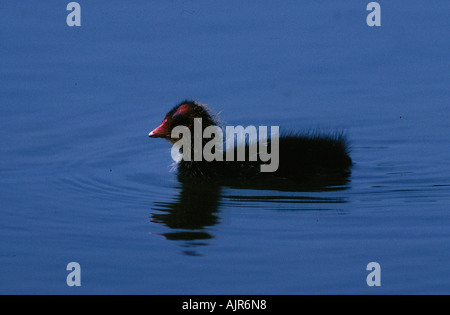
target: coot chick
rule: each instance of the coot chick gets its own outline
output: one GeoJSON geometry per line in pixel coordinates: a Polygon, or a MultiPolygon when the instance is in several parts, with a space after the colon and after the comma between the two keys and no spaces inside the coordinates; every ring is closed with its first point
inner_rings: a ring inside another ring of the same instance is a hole
{"type": "MultiPolygon", "coordinates": [[[[245,161],[239,161],[236,157],[233,162],[226,158],[226,152],[221,153],[223,157],[222,161],[216,160],[208,161],[182,160],[178,162],[178,174],[180,178],[193,177],[220,179],[246,180],[265,179],[289,179],[297,182],[301,182],[326,176],[348,176],[352,161],[349,155],[349,148],[347,140],[344,134],[331,134],[311,133],[303,134],[302,133],[280,133],[278,142],[279,152],[279,165],[275,172],[261,172],[261,165],[266,165],[268,161],[263,161],[259,158],[260,152],[256,153],[259,157],[253,161],[249,159],[251,149],[248,141],[244,144],[245,150],[245,161]]],[[[202,118],[202,131],[211,126],[220,126],[219,119],[207,106],[186,99],[168,112],[160,126],[153,130],[148,136],[155,138],[163,138],[175,143],[181,139],[171,137],[172,132],[175,127],[182,126],[187,127],[191,132],[192,142],[192,151],[194,151],[194,119],[202,118]]],[[[267,152],[272,148],[272,137],[266,140],[267,152]]],[[[202,148],[205,144],[212,139],[203,139],[202,148]]]]}

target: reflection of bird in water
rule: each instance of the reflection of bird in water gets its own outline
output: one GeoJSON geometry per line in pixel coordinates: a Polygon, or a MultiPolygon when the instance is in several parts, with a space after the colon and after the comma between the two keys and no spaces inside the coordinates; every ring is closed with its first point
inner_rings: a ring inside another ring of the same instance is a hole
{"type": "MultiPolygon", "coordinates": [[[[323,181],[312,182],[302,185],[283,182],[279,183],[271,182],[248,183],[241,181],[231,181],[196,180],[189,178],[179,177],[180,191],[168,202],[154,202],[153,210],[158,211],[151,214],[151,221],[169,228],[168,232],[162,234],[167,240],[183,241],[186,246],[208,245],[207,240],[214,238],[211,228],[219,223],[220,206],[234,205],[237,201],[240,204],[263,203],[270,204],[273,209],[281,206],[285,209],[302,211],[309,210],[318,210],[322,211],[331,210],[327,205],[345,203],[345,199],[337,197],[313,197],[307,193],[312,192],[330,192],[348,189],[348,177],[337,177],[323,181]],[[282,192],[296,192],[296,195],[283,196],[282,192]],[[227,194],[226,189],[232,189],[232,193],[227,194]]],[[[195,250],[183,252],[188,255],[196,255],[195,250]]]]}
{"type": "Polygon", "coordinates": [[[167,239],[174,240],[183,240],[187,241],[204,240],[213,238],[204,228],[216,225],[218,221],[217,213],[219,209],[220,199],[220,186],[208,183],[202,183],[191,181],[182,181],[180,193],[175,196],[173,201],[169,202],[165,202],[155,203],[153,209],[161,212],[155,213],[150,217],[152,222],[163,224],[173,230],[173,232],[163,234],[167,239]]]}

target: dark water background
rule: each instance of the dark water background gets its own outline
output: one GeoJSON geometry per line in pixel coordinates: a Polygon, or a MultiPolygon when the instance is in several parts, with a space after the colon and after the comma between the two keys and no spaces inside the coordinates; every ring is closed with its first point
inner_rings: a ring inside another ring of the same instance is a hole
{"type": "Polygon", "coordinates": [[[382,27],[372,29],[366,25],[366,1],[163,1],[81,1],[82,27],[70,29],[66,24],[66,3],[59,1],[6,1],[1,3],[0,42],[0,293],[286,294],[322,293],[450,293],[450,206],[449,1],[382,1],[382,27]],[[170,147],[164,141],[147,139],[147,134],[160,123],[165,113],[183,98],[193,98],[218,110],[229,125],[275,125],[295,129],[346,130],[352,144],[352,157],[355,163],[349,182],[337,187],[293,192],[208,186],[191,188],[178,182],[170,168],[170,147]],[[77,261],[82,267],[82,288],[70,288],[66,285],[67,263],[77,261]],[[382,287],[372,289],[366,285],[367,263],[377,261],[382,267],[382,287]]]}

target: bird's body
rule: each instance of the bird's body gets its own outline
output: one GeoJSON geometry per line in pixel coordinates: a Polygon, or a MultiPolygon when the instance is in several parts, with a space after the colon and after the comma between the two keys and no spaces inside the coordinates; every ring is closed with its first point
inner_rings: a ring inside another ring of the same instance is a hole
{"type": "MultiPolygon", "coordinates": [[[[349,147],[345,135],[341,134],[330,135],[317,133],[313,134],[286,133],[282,132],[277,141],[279,165],[274,172],[261,172],[261,165],[268,164],[260,156],[260,146],[257,152],[257,159],[250,160],[251,147],[248,143],[243,145],[245,149],[245,159],[230,161],[227,157],[227,152],[223,152],[223,159],[208,161],[203,159],[199,161],[191,160],[182,160],[178,162],[178,174],[180,178],[192,177],[229,180],[241,179],[246,181],[272,179],[270,178],[288,179],[296,182],[310,180],[318,177],[348,174],[352,161],[349,155],[349,147]]],[[[183,126],[194,132],[194,118],[201,118],[204,131],[207,127],[218,126],[217,118],[206,106],[190,101],[184,101],[172,109],[166,116],[162,124],[151,133],[149,137],[159,137],[164,138],[174,143],[180,139],[171,137],[172,130],[178,126],[183,126]]],[[[272,138],[266,140],[266,152],[272,152],[272,138]]],[[[208,139],[203,142],[204,146],[208,139]]]]}

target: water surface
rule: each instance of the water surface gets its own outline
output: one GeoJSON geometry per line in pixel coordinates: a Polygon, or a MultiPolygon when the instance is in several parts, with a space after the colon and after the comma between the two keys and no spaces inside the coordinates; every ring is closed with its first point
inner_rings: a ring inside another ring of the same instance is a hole
{"type": "Polygon", "coordinates": [[[412,0],[405,4],[382,2],[382,27],[367,27],[365,4],[360,1],[301,3],[297,1],[214,1],[172,1],[161,3],[138,1],[82,1],[82,27],[67,27],[65,5],[59,1],[3,1],[0,30],[0,293],[69,294],[79,293],[210,294],[332,294],[450,293],[450,218],[449,81],[448,1],[423,2],[412,0]],[[195,99],[220,112],[224,121],[232,125],[276,125],[297,130],[346,130],[351,143],[354,166],[349,180],[337,185],[299,189],[263,189],[180,183],[171,169],[170,147],[164,141],[146,138],[171,107],[186,97],[195,99]],[[67,263],[75,261],[82,266],[82,288],[70,288],[66,285],[67,263]],[[375,261],[382,267],[382,287],[372,289],[366,285],[367,263],[375,261]]]}

